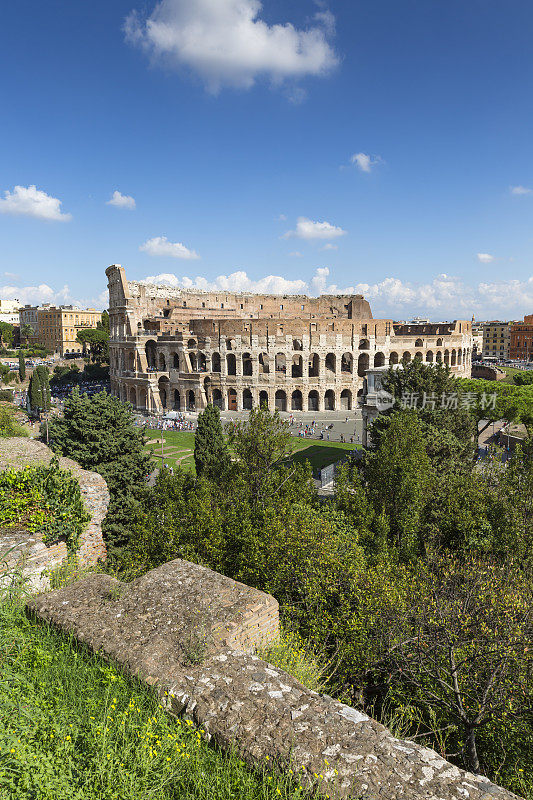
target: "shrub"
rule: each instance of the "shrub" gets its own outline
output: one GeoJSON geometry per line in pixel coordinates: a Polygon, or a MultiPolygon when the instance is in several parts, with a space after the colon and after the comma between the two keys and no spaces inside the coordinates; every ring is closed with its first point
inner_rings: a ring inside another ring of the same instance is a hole
{"type": "Polygon", "coordinates": [[[27,436],[28,434],[26,429],[16,421],[16,420],[11,409],[4,407],[0,407],[0,438],[5,438],[23,436],[27,436]]]}
{"type": "Polygon", "coordinates": [[[4,401],[11,402],[13,401],[13,390],[9,389],[1,389],[0,392],[0,401],[4,401]]]}

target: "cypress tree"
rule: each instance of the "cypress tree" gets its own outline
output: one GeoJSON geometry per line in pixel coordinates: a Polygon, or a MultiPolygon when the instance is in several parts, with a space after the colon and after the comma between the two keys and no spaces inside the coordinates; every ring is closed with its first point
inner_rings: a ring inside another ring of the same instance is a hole
{"type": "Polygon", "coordinates": [[[218,478],[228,468],[230,461],[229,452],[224,437],[218,407],[209,404],[199,415],[195,439],[194,458],[197,475],[212,479],[218,478]]]}
{"type": "Polygon", "coordinates": [[[40,379],[38,371],[34,370],[30,380],[29,392],[31,411],[39,411],[42,407],[42,395],[40,379]]]}
{"type": "Polygon", "coordinates": [[[41,409],[46,411],[50,410],[51,404],[51,395],[49,381],[49,372],[47,366],[38,366],[35,371],[39,376],[41,391],[41,409]]]}
{"type": "Polygon", "coordinates": [[[23,355],[23,351],[19,349],[18,361],[19,365],[18,369],[20,381],[24,381],[26,374],[25,360],[23,355]]]}

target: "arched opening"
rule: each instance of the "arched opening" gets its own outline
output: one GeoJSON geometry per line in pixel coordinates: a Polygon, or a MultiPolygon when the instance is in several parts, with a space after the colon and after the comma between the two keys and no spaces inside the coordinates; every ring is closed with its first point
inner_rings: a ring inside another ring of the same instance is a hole
{"type": "Polygon", "coordinates": [[[301,378],[303,375],[303,361],[302,356],[293,356],[292,363],[291,373],[293,378],[301,378]]]}
{"type": "Polygon", "coordinates": [[[198,371],[206,372],[207,368],[207,364],[206,357],[205,353],[199,351],[198,356],[198,371]]]}
{"type": "Polygon", "coordinates": [[[436,361],[440,363],[442,363],[442,355],[441,351],[438,351],[436,355],[436,361]]]}
{"type": "Polygon", "coordinates": [[[369,367],[369,357],[368,353],[361,353],[358,359],[358,377],[364,377],[369,367]]]}
{"type": "Polygon", "coordinates": [[[462,365],[462,351],[460,348],[457,352],[458,361],[458,365],[462,365]]]}
{"type": "Polygon", "coordinates": [[[419,338],[415,341],[415,346],[416,348],[420,348],[423,347],[423,340],[419,338]]]}
{"type": "Polygon", "coordinates": [[[169,382],[168,378],[159,378],[158,384],[160,399],[163,410],[168,407],[169,397],[169,382]]]}
{"type": "Polygon", "coordinates": [[[285,391],[281,390],[277,390],[275,394],[275,408],[279,411],[283,412],[286,411],[287,402],[286,399],[286,395],[285,391]]]}
{"type": "Polygon", "coordinates": [[[351,353],[343,353],[341,360],[341,372],[346,373],[352,373],[353,369],[353,358],[351,353]]]}
{"type": "Polygon", "coordinates": [[[450,359],[450,354],[448,350],[446,349],[444,352],[444,363],[445,365],[449,365],[450,359]]]}
{"type": "Polygon", "coordinates": [[[221,371],[221,358],[219,353],[215,351],[212,355],[212,364],[211,368],[212,372],[220,373],[221,371]]]}
{"type": "Polygon", "coordinates": [[[187,395],[187,410],[191,412],[194,412],[196,407],[195,396],[195,394],[193,390],[188,390],[187,395]]]}
{"type": "Polygon", "coordinates": [[[334,391],[330,389],[325,392],[325,404],[324,406],[326,411],[331,411],[335,410],[335,395],[334,391]]]}
{"type": "Polygon", "coordinates": [[[285,374],[286,372],[286,359],[284,353],[277,353],[275,357],[275,369],[276,373],[280,373],[285,374]]]}
{"type": "Polygon", "coordinates": [[[156,343],[152,340],[148,340],[145,345],[145,351],[147,362],[147,366],[152,369],[156,369],[156,343]]]}
{"type": "Polygon", "coordinates": [[[303,346],[302,341],[298,339],[294,339],[293,342],[293,350],[298,351],[299,351],[303,350],[303,346]]]}
{"type": "Polygon", "coordinates": [[[365,339],[361,339],[359,343],[359,350],[366,350],[370,349],[370,345],[369,340],[365,339]]]}
{"type": "Polygon", "coordinates": [[[145,387],[138,389],[138,407],[142,410],[146,410],[147,406],[147,392],[145,387]]]}
{"type": "Polygon", "coordinates": [[[442,338],[438,338],[436,342],[436,346],[439,347],[441,347],[443,344],[443,340],[442,338]]]}
{"type": "Polygon", "coordinates": [[[179,390],[175,389],[174,390],[174,396],[173,409],[179,411],[181,407],[181,401],[180,394],[179,390]]]}
{"type": "Polygon", "coordinates": [[[452,349],[451,354],[451,366],[455,366],[457,361],[456,354],[456,350],[454,349],[452,349]]]}
{"type": "Polygon", "coordinates": [[[188,340],[187,344],[187,348],[190,349],[196,348],[197,344],[195,339],[192,338],[188,340]]]}
{"type": "Polygon", "coordinates": [[[221,411],[223,408],[223,397],[222,393],[220,389],[215,388],[213,391],[213,397],[212,401],[214,406],[218,407],[221,411]]]}
{"type": "Polygon", "coordinates": [[[385,356],[383,353],[379,352],[375,354],[374,359],[374,367],[381,367],[385,366],[385,356]]]}
{"type": "Polygon", "coordinates": [[[268,354],[264,353],[260,353],[258,358],[259,370],[259,374],[269,374],[269,359],[268,354]]]}
{"type": "Polygon", "coordinates": [[[135,388],[131,387],[129,391],[129,400],[132,405],[135,409],[137,401],[136,396],[136,392],[135,388]]]}
{"type": "Polygon", "coordinates": [[[128,355],[128,370],[131,371],[135,371],[135,354],[131,351],[128,355]]]}
{"type": "Polygon", "coordinates": [[[296,411],[302,411],[303,407],[303,400],[302,393],[299,389],[292,392],[291,401],[291,410],[296,411]]]}
{"type": "Polygon", "coordinates": [[[192,372],[196,372],[197,368],[197,360],[196,353],[193,352],[189,352],[189,358],[191,369],[192,372]]]}
{"type": "Polygon", "coordinates": [[[179,355],[176,351],[173,355],[173,369],[179,370],[180,366],[179,355]]]}
{"type": "Polygon", "coordinates": [[[344,389],[341,393],[340,398],[341,410],[351,410],[352,406],[352,394],[350,390],[344,389]]]}
{"type": "Polygon", "coordinates": [[[417,360],[421,362],[423,361],[423,353],[419,351],[417,351],[414,356],[415,360],[417,360]]]}
{"type": "Polygon", "coordinates": [[[434,357],[433,353],[430,349],[426,354],[426,362],[429,363],[433,363],[434,357]]]}
{"type": "Polygon", "coordinates": [[[402,361],[404,364],[412,362],[411,361],[411,355],[409,351],[404,351],[402,358],[402,361]]]}
{"type": "Polygon", "coordinates": [[[159,358],[159,371],[165,371],[166,369],[166,361],[164,353],[160,353],[159,358]]]}
{"type": "Polygon", "coordinates": [[[251,410],[253,405],[253,401],[252,392],[248,389],[243,390],[243,410],[251,410]]]}
{"type": "Polygon", "coordinates": [[[226,356],[227,364],[227,375],[236,375],[236,358],[234,354],[231,353],[226,356]]]}
{"type": "Polygon", "coordinates": [[[252,359],[250,353],[244,353],[242,356],[242,364],[243,376],[252,376],[252,359]]]}
{"type": "Polygon", "coordinates": [[[319,355],[315,353],[310,355],[309,364],[309,377],[314,377],[318,378],[319,374],[319,355]]]}
{"type": "Polygon", "coordinates": [[[233,389],[228,389],[228,411],[237,411],[237,392],[233,389]]]}
{"type": "Polygon", "coordinates": [[[260,407],[265,407],[268,409],[269,405],[268,392],[264,391],[260,391],[259,396],[259,403],[260,407]]]}
{"type": "Polygon", "coordinates": [[[335,374],[336,370],[336,356],[332,353],[327,353],[325,360],[325,369],[326,373],[335,374]]]}
{"type": "Polygon", "coordinates": [[[397,352],[394,351],[390,353],[389,360],[389,365],[391,365],[398,364],[399,360],[399,357],[397,352]]]}
{"type": "Polygon", "coordinates": [[[319,396],[317,390],[313,390],[309,392],[308,401],[308,411],[319,411],[319,396]]]}

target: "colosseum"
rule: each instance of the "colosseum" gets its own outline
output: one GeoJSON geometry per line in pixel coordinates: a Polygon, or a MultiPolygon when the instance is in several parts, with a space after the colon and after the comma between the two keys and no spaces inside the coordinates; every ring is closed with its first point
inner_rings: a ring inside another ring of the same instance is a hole
{"type": "Polygon", "coordinates": [[[470,376],[472,344],[471,322],[466,321],[432,324],[402,324],[389,319],[374,319],[368,302],[360,295],[286,296],[188,290],[128,281],[121,265],[112,265],[106,270],[109,291],[111,392],[137,409],[157,414],[168,410],[199,411],[210,401],[222,410],[243,411],[264,403],[281,411],[323,412],[352,410],[364,392],[366,371],[417,358],[429,363],[441,361],[459,376],[470,376]]]}

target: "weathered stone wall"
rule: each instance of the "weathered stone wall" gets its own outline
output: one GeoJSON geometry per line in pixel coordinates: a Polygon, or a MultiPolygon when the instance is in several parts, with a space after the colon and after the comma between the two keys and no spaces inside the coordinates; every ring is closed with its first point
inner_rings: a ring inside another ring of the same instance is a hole
{"type": "Polygon", "coordinates": [[[321,793],[329,797],[379,800],[510,800],[515,796],[484,778],[463,771],[441,758],[437,753],[407,740],[396,740],[386,728],[355,709],[305,688],[295,678],[254,656],[252,648],[271,639],[277,633],[277,603],[273,598],[197,565],[176,559],[126,585],[106,575],[93,574],[70,586],[35,598],[28,603],[29,610],[40,618],[72,633],[82,642],[153,686],[169,712],[192,720],[205,735],[224,747],[235,747],[252,767],[269,769],[275,762],[298,773],[303,785],[319,787],[321,793]]]}
{"type": "MultiPolygon", "coordinates": [[[[61,564],[68,557],[65,541],[60,539],[57,543],[44,544],[39,533],[31,534],[24,530],[16,530],[4,531],[0,530],[0,561],[6,562],[9,568],[23,562],[24,573],[33,587],[39,589],[47,588],[49,583],[42,573],[61,564]]],[[[59,458],[60,467],[71,471],[79,483],[84,504],[91,517],[80,538],[80,546],[78,552],[79,563],[83,566],[95,565],[98,560],[105,560],[107,554],[102,535],[101,525],[106,514],[109,503],[109,494],[106,482],[100,474],[84,470],[75,462],[67,458],[59,458]]],[[[41,442],[27,438],[0,439],[0,470],[11,468],[21,469],[25,467],[49,463],[53,456],[52,451],[41,442]]]]}

